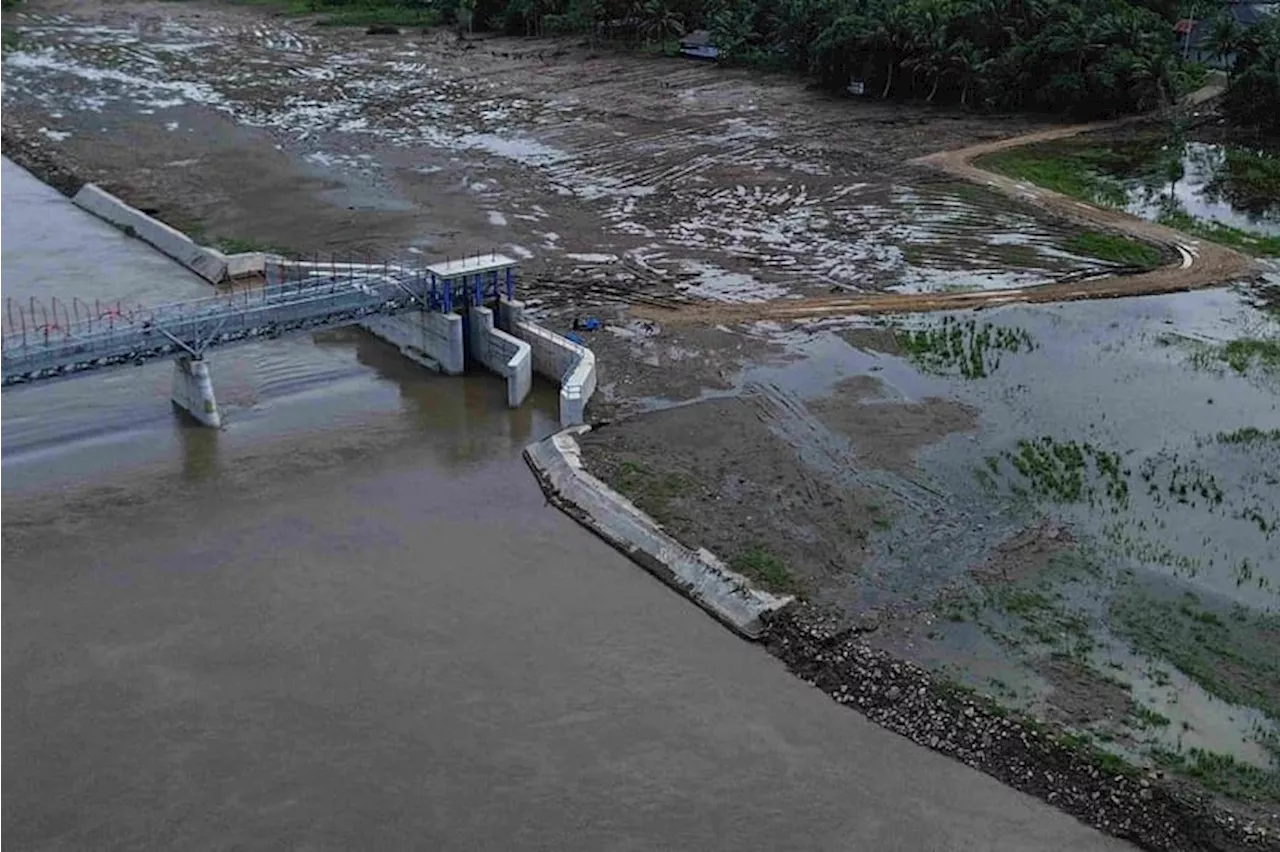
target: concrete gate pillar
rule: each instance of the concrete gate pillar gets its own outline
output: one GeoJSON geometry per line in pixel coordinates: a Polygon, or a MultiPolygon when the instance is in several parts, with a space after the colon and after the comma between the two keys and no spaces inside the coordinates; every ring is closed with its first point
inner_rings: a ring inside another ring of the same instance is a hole
{"type": "Polygon", "coordinates": [[[198,422],[211,428],[220,428],[221,422],[207,363],[203,360],[184,355],[175,362],[171,397],[174,405],[186,412],[198,422]]]}

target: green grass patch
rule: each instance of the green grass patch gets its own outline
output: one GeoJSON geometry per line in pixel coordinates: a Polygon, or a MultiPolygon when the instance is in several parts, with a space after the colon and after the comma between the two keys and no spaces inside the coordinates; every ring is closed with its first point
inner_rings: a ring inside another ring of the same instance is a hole
{"type": "MultiPolygon", "coordinates": [[[[1124,181],[1112,175],[1158,171],[1161,167],[1160,146],[1149,140],[1145,144],[1125,146],[1124,150],[1103,147],[1055,146],[1035,146],[994,153],[977,159],[980,166],[1099,206],[1124,207],[1129,199],[1124,181]]],[[[1269,236],[1191,216],[1184,211],[1168,211],[1159,218],[1160,223],[1188,234],[1257,255],[1280,256],[1280,236],[1269,236]]],[[[1232,188],[1235,195],[1247,194],[1253,197],[1274,198],[1274,187],[1280,184],[1280,166],[1276,158],[1250,152],[1232,150],[1227,155],[1232,188]]]]}
{"type": "Polygon", "coordinates": [[[1146,728],[1153,728],[1166,727],[1171,724],[1171,720],[1166,716],[1159,712],[1144,706],[1138,705],[1132,710],[1132,715],[1139,725],[1146,728]]]}
{"type": "Polygon", "coordinates": [[[1145,269],[1155,268],[1162,261],[1162,253],[1157,247],[1128,237],[1093,231],[1086,231],[1071,238],[1067,244],[1068,248],[1080,254],[1091,256],[1113,263],[1145,269]]]}
{"type": "Polygon", "coordinates": [[[1198,219],[1184,212],[1177,211],[1164,213],[1159,219],[1159,223],[1183,232],[1190,235],[1228,246],[1247,253],[1264,256],[1280,256],[1280,236],[1269,236],[1255,233],[1215,222],[1198,219]]]}
{"type": "Polygon", "coordinates": [[[658,473],[640,462],[627,460],[620,462],[609,483],[642,510],[660,523],[667,524],[673,520],[671,502],[692,492],[694,483],[683,474],[672,472],[658,473]]]}
{"type": "Polygon", "coordinates": [[[1177,753],[1159,749],[1151,753],[1157,763],[1183,776],[1195,779],[1205,787],[1233,798],[1253,801],[1280,802],[1280,770],[1262,768],[1236,760],[1230,755],[1216,753],[1193,747],[1185,753],[1177,753]]]}
{"type": "Polygon", "coordinates": [[[1167,661],[1211,694],[1229,703],[1256,708],[1280,720],[1280,656],[1274,652],[1280,645],[1280,616],[1243,612],[1237,617],[1226,617],[1201,605],[1192,595],[1177,599],[1163,599],[1129,591],[1117,598],[1110,607],[1110,620],[1113,630],[1128,641],[1136,650],[1152,658],[1167,661]]]}
{"type": "Polygon", "coordinates": [[[4,52],[19,49],[22,43],[22,39],[19,33],[10,29],[2,29],[0,32],[0,52],[4,52]]]}
{"type": "Polygon", "coordinates": [[[785,562],[762,543],[753,543],[730,559],[730,568],[774,592],[793,594],[799,592],[799,582],[785,562]]]}
{"type": "Polygon", "coordinates": [[[226,237],[216,237],[213,242],[214,247],[226,254],[235,254],[259,252],[264,252],[288,256],[292,256],[293,252],[286,247],[252,238],[226,237]]]}
{"type": "Polygon", "coordinates": [[[1241,337],[1223,344],[1198,344],[1191,355],[1191,364],[1200,369],[1210,369],[1224,364],[1240,375],[1247,375],[1256,370],[1269,376],[1280,372],[1280,337],[1241,337]]]}
{"type": "Polygon", "coordinates": [[[1280,429],[1262,430],[1255,427],[1245,427],[1229,432],[1218,433],[1216,440],[1220,443],[1238,445],[1272,442],[1280,442],[1280,429]]]}
{"type": "Polygon", "coordinates": [[[1019,439],[1016,451],[1006,451],[1003,455],[1025,484],[1022,488],[1034,495],[1062,503],[1088,502],[1092,505],[1109,501],[1116,509],[1128,506],[1130,470],[1124,467],[1119,453],[1105,450],[1086,442],[1058,441],[1048,435],[1037,439],[1019,439]]]}
{"type": "Polygon", "coordinates": [[[1026,330],[987,323],[978,324],[975,320],[958,321],[951,316],[944,316],[939,324],[923,329],[894,329],[894,338],[898,347],[923,371],[941,375],[957,374],[968,379],[984,378],[999,368],[1003,355],[1033,351],[1037,346],[1032,336],[1026,330]]]}
{"type": "Polygon", "coordinates": [[[1089,148],[1058,152],[1031,147],[993,153],[978,159],[979,165],[1017,179],[1025,180],[1042,187],[1096,204],[1107,206],[1123,206],[1128,199],[1123,183],[1102,173],[1098,167],[1112,155],[1107,149],[1089,148]]]}

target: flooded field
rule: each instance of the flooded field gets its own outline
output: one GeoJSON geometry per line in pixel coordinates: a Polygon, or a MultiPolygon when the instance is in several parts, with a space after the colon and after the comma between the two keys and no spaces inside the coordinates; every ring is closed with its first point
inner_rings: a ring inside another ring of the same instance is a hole
{"type": "Polygon", "coordinates": [[[1242,798],[1280,798],[1280,665],[1273,651],[1280,639],[1280,323],[1243,293],[1224,290],[1171,296],[859,321],[831,320],[785,328],[759,324],[744,332],[763,348],[711,400],[669,408],[601,428],[585,440],[590,464],[681,536],[714,549],[761,583],[806,595],[865,632],[871,643],[918,661],[1015,706],[1029,708],[1135,760],[1184,771],[1242,798]]]}
{"type": "Polygon", "coordinates": [[[104,4],[89,16],[13,14],[21,40],[4,57],[10,120],[95,178],[187,230],[215,240],[251,241],[301,251],[355,249],[443,254],[499,248],[527,260],[530,277],[590,289],[651,290],[738,302],[833,290],[921,292],[1007,288],[1100,274],[1120,264],[1058,223],[979,189],[937,183],[936,177],[904,165],[909,156],[992,133],[992,121],[829,99],[784,79],[764,79],[695,63],[591,54],[575,42],[490,39],[459,44],[451,33],[417,33],[393,39],[292,27],[278,19],[208,9],[138,18],[104,4]],[[311,207],[306,228],[288,212],[311,207]]]}
{"type": "Polygon", "coordinates": [[[1195,138],[1195,132],[1146,132],[1096,134],[1070,141],[1043,144],[987,157],[986,162],[997,169],[1072,196],[1109,206],[1256,254],[1280,255],[1280,156],[1274,148],[1260,147],[1258,141],[1225,140],[1203,141],[1195,138]]]}

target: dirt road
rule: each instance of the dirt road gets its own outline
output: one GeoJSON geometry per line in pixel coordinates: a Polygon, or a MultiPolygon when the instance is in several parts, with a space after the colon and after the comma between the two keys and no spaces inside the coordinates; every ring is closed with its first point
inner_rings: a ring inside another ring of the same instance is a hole
{"type": "MultiPolygon", "coordinates": [[[[1188,236],[1172,228],[1132,216],[1122,211],[1097,207],[1062,194],[982,168],[973,162],[981,156],[1012,148],[1065,139],[1087,133],[1113,129],[1144,119],[1140,116],[1113,121],[1074,125],[1034,132],[921,156],[911,162],[987,188],[1071,222],[1119,233],[1174,250],[1178,260],[1164,267],[1140,274],[1098,276],[1089,280],[1061,281],[1020,288],[974,292],[848,295],[783,300],[765,304],[701,304],[673,310],[650,306],[637,307],[634,313],[671,323],[742,321],[854,314],[906,313],[973,308],[1016,302],[1054,302],[1168,293],[1211,287],[1250,276],[1257,269],[1250,257],[1226,247],[1188,236]]],[[[1209,85],[1187,99],[1197,104],[1221,90],[1209,85]]]]}

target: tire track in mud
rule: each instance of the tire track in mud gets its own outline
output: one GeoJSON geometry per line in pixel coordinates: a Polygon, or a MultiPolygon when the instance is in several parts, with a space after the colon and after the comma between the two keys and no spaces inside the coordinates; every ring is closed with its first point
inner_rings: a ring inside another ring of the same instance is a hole
{"type": "MultiPolygon", "coordinates": [[[[832,476],[843,484],[890,493],[912,512],[932,515],[944,510],[944,499],[932,490],[902,475],[867,467],[857,459],[850,442],[828,429],[807,407],[797,395],[773,383],[750,383],[743,388],[743,397],[753,405],[760,420],[796,451],[803,464],[832,476]]],[[[821,500],[811,483],[812,477],[807,472],[799,471],[811,500],[821,500]]]]}
{"type": "MultiPolygon", "coordinates": [[[[671,324],[705,324],[815,318],[859,314],[912,313],[972,309],[1015,302],[1056,302],[1162,294],[1208,288],[1252,277],[1259,270],[1252,258],[1225,246],[1189,237],[1180,231],[1118,211],[1097,207],[1044,188],[981,168],[973,161],[986,154],[1111,129],[1147,120],[1148,116],[1133,116],[1120,120],[1068,126],[921,156],[908,162],[986,188],[1017,201],[1035,205],[1068,222],[1100,228],[1161,246],[1176,256],[1176,260],[1161,268],[1137,274],[1102,274],[1088,280],[1059,280],[1015,288],[975,292],[809,296],[768,302],[726,303],[703,302],[672,310],[638,307],[632,312],[641,317],[671,324]]],[[[1186,98],[1189,104],[1201,103],[1221,91],[1221,86],[1208,86],[1186,98]]]]}

